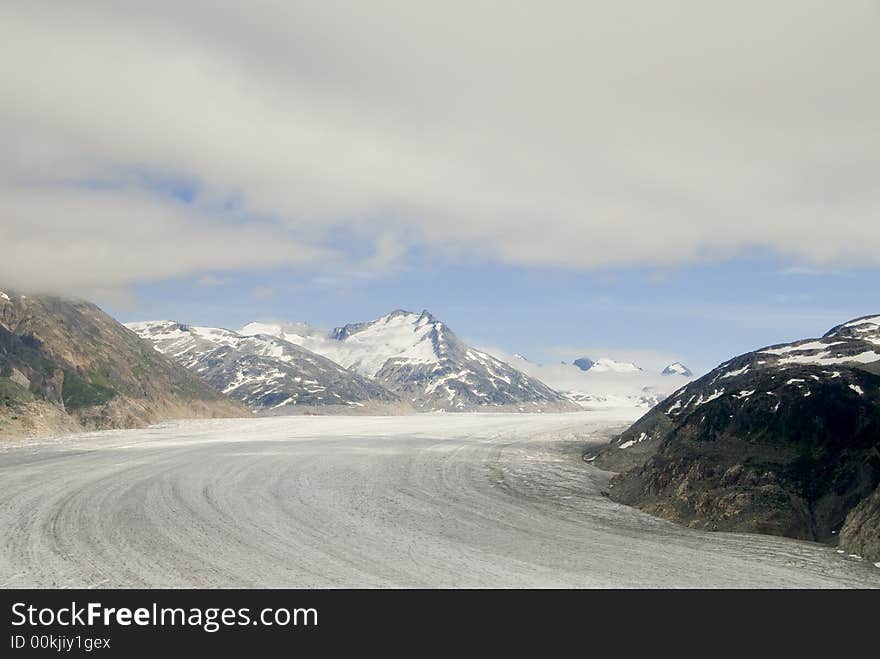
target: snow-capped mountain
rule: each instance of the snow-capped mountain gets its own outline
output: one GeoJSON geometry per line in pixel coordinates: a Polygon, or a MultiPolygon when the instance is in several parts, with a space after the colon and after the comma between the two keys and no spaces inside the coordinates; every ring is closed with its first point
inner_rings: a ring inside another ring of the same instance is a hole
{"type": "Polygon", "coordinates": [[[785,419],[793,413],[810,416],[804,409],[821,404],[815,400],[809,400],[814,394],[831,398],[842,394],[849,398],[866,396],[865,381],[875,381],[880,371],[880,316],[867,316],[834,327],[822,337],[769,346],[734,358],[722,364],[704,376],[680,388],[664,402],[621,436],[617,443],[626,444],[637,429],[636,438],[628,446],[665,438],[675,425],[697,417],[703,419],[708,412],[720,407],[723,419],[762,417],[762,422],[769,427],[776,414],[785,419]]]}
{"type": "Polygon", "coordinates": [[[641,371],[641,368],[630,362],[619,362],[609,358],[600,358],[595,361],[586,357],[582,357],[574,360],[573,364],[583,371],[602,372],[633,373],[641,371]]]}
{"type": "Polygon", "coordinates": [[[307,325],[251,323],[242,329],[243,333],[260,332],[270,334],[306,348],[376,381],[419,409],[457,411],[490,407],[510,407],[523,410],[550,409],[572,409],[573,405],[556,391],[501,360],[465,344],[443,323],[426,311],[420,314],[398,310],[372,321],[349,324],[324,334],[307,325]]]}
{"type": "MultiPolygon", "coordinates": [[[[864,347],[868,344],[880,346],[880,316],[865,316],[834,327],[825,334],[823,339],[860,341],[865,342],[861,344],[855,343],[855,347],[864,347]]],[[[858,361],[865,364],[870,358],[866,350],[859,353],[858,361]]]]}
{"type": "Polygon", "coordinates": [[[189,326],[172,321],[153,321],[127,324],[139,336],[152,342],[156,350],[168,356],[205,379],[218,390],[259,410],[279,410],[293,406],[340,406],[361,407],[373,402],[396,402],[399,398],[375,382],[345,368],[322,356],[274,336],[262,334],[246,335],[219,328],[189,326]]]}
{"type": "Polygon", "coordinates": [[[563,391],[562,394],[571,401],[586,409],[613,409],[627,407],[632,407],[648,409],[652,408],[665,398],[667,394],[657,391],[652,387],[646,386],[637,391],[612,393],[588,393],[584,391],[574,390],[563,391]]]}
{"type": "MultiPolygon", "coordinates": [[[[631,407],[648,409],[656,405],[681,384],[679,380],[674,381],[657,371],[646,370],[629,361],[620,361],[607,357],[595,359],[582,357],[570,362],[562,362],[551,364],[539,364],[515,355],[510,359],[522,371],[546,383],[571,401],[586,409],[601,409],[631,407]]],[[[690,371],[681,375],[687,379],[693,378],[690,371]]],[[[502,359],[508,358],[500,352],[497,356],[502,359]]]]}
{"type": "Polygon", "coordinates": [[[613,482],[613,499],[693,526],[729,531],[772,533],[812,540],[837,542],[852,553],[872,545],[880,558],[877,530],[880,526],[880,395],[880,315],[861,317],[834,327],[821,337],[773,345],[737,356],[677,390],[609,444],[593,459],[601,468],[622,472],[613,482]]]}
{"type": "Polygon", "coordinates": [[[692,377],[693,375],[692,371],[686,366],[681,363],[676,361],[668,365],[662,370],[661,374],[665,376],[678,375],[688,377],[692,377]]]}
{"type": "Polygon", "coordinates": [[[441,337],[445,328],[425,311],[420,315],[398,310],[371,322],[355,323],[336,328],[328,332],[323,332],[303,323],[268,324],[264,323],[251,323],[241,328],[243,334],[261,333],[273,335],[322,355],[343,366],[374,379],[390,358],[412,363],[431,363],[440,358],[434,344],[436,337],[441,337]]]}
{"type": "Polygon", "coordinates": [[[590,359],[585,357],[581,357],[573,361],[573,365],[583,371],[588,371],[595,365],[594,361],[590,359]]]}

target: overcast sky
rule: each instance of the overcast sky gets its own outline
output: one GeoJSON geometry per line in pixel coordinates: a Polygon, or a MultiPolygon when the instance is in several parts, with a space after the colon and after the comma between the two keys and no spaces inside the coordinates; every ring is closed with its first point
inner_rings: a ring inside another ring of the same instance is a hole
{"type": "MultiPolygon", "coordinates": [[[[393,307],[407,279],[425,280],[421,307],[446,294],[429,286],[459,279],[457,268],[498,283],[481,305],[511,307],[517,295],[503,273],[595,283],[605,277],[689,277],[719,267],[735,280],[759,253],[763,268],[784,273],[777,290],[752,292],[801,300],[793,314],[820,316],[857,309],[859,299],[841,298],[843,288],[877,275],[880,257],[880,4],[875,0],[780,0],[717,2],[674,0],[562,1],[208,2],[51,2],[0,2],[0,251],[0,282],[12,287],[82,294],[131,313],[158,311],[156,290],[192,283],[194,310],[229,296],[225,281],[252,282],[247,311],[265,316],[340,317],[345,307],[280,309],[275,291],[336,283],[348,290],[368,285],[375,307],[393,307]]],[[[681,309],[721,303],[750,304],[746,288],[734,296],[720,284],[696,301],[681,289],[681,309]]],[[[865,313],[878,311],[876,286],[864,291],[865,313]]],[[[230,309],[230,326],[243,311],[230,309]]],[[[548,351],[555,337],[539,338],[548,351]]],[[[562,314],[564,297],[552,304],[562,314]]]]}

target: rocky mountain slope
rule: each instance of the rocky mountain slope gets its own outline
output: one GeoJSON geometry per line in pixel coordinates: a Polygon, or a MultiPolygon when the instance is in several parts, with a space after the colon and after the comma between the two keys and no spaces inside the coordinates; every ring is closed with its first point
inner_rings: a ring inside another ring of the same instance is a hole
{"type": "Polygon", "coordinates": [[[602,467],[622,472],[612,482],[611,498],[677,521],[704,528],[768,533],[821,541],[840,541],[843,548],[880,561],[880,493],[880,315],[846,322],[819,338],[772,346],[738,356],[677,391],[616,439],[599,456],[586,456],[602,467]]]}
{"type": "Polygon", "coordinates": [[[351,324],[323,333],[303,324],[274,324],[252,323],[241,330],[246,333],[258,332],[273,335],[304,347],[374,380],[420,410],[464,411],[478,409],[512,409],[524,411],[577,409],[575,405],[538,380],[525,374],[508,364],[462,342],[449,327],[426,311],[419,314],[398,310],[373,321],[351,324]]]}
{"type": "Polygon", "coordinates": [[[354,408],[373,407],[373,403],[399,403],[399,398],[380,385],[326,358],[280,338],[265,334],[245,335],[219,328],[189,326],[172,321],[152,321],[139,323],[129,323],[128,327],[153,344],[157,350],[203,378],[215,388],[255,409],[263,411],[290,412],[297,408],[340,406],[354,408]]]}
{"type": "Polygon", "coordinates": [[[154,351],[151,346],[89,302],[46,296],[26,296],[7,291],[0,294],[0,436],[14,436],[73,431],[84,428],[116,428],[141,426],[165,419],[202,416],[236,416],[248,413],[243,407],[220,394],[198,378],[154,351]]]}

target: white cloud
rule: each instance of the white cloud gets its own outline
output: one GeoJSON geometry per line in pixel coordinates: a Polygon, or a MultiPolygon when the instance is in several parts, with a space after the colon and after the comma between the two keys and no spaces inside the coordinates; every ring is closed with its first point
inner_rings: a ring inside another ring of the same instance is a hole
{"type": "Polygon", "coordinates": [[[257,287],[253,289],[252,294],[254,298],[260,300],[264,300],[271,299],[275,294],[275,290],[270,287],[257,287]]]}
{"type": "Polygon", "coordinates": [[[103,300],[112,289],[142,281],[162,277],[174,277],[222,265],[231,269],[260,265],[270,266],[286,263],[311,263],[329,258],[324,252],[281,235],[275,228],[255,223],[245,225],[208,219],[197,210],[130,191],[105,190],[99,193],[78,188],[0,187],[0,214],[3,218],[1,280],[13,289],[36,291],[57,291],[89,297],[96,291],[103,300]]]}
{"type": "Polygon", "coordinates": [[[0,275],[57,287],[73,279],[110,285],[203,270],[303,263],[315,254],[309,249],[342,234],[376,242],[371,269],[393,260],[408,246],[423,244],[521,263],[590,267],[638,262],[668,266],[763,246],[808,263],[880,264],[880,188],[875,184],[880,165],[880,14],[875,3],[854,0],[703,3],[695,0],[598,2],[290,2],[34,2],[0,7],[0,126],[3,246],[21,253],[0,267],[0,275]],[[111,180],[132,169],[199,181],[196,207],[171,204],[146,191],[100,187],[70,191],[70,181],[111,180]],[[240,200],[238,222],[209,217],[208,211],[227,198],[240,200]],[[61,259],[66,271],[46,269],[38,257],[61,259]],[[245,221],[270,216],[279,224],[245,221]]]}
{"type": "Polygon", "coordinates": [[[199,277],[196,281],[197,285],[211,287],[223,285],[225,283],[223,279],[211,274],[207,274],[199,277]]]}

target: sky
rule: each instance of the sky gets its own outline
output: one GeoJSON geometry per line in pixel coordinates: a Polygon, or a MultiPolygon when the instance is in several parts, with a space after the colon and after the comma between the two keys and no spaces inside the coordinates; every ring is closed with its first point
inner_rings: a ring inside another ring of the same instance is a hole
{"type": "Polygon", "coordinates": [[[687,0],[556,1],[342,2],[31,2],[0,2],[0,251],[0,283],[9,288],[92,298],[121,319],[167,318],[234,328],[252,319],[298,319],[327,327],[378,316],[394,308],[429,309],[470,342],[549,361],[603,353],[652,365],[676,357],[698,370],[757,346],[821,333],[846,318],[880,311],[876,282],[880,264],[880,3],[870,0],[709,3],[687,0]]]}

